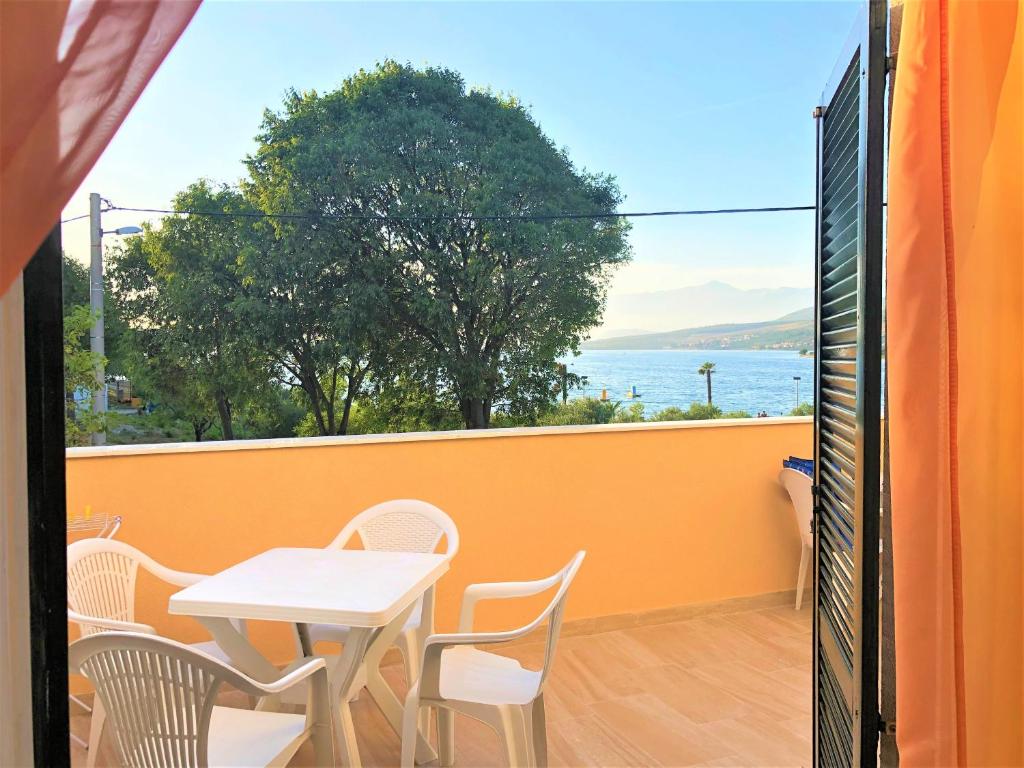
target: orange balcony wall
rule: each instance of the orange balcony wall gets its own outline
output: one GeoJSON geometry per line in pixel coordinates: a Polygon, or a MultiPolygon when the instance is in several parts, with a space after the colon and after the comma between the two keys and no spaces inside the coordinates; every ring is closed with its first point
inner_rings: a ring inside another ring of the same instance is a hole
{"type": "MultiPolygon", "coordinates": [[[[274,546],[324,547],[352,515],[379,501],[404,497],[424,498],[450,513],[460,529],[462,548],[439,586],[437,627],[454,629],[461,591],[472,582],[533,578],[551,573],[581,547],[590,553],[567,605],[567,622],[611,617],[611,624],[650,619],[663,609],[794,590],[801,547],[792,509],[776,478],[783,459],[791,454],[809,456],[812,449],[812,420],[797,418],[576,427],[193,444],[70,449],[67,458],[68,508],[72,514],[90,504],[95,512],[124,516],[119,536],[174,569],[213,573],[274,546]]],[[[193,641],[206,637],[195,621],[165,614],[171,588],[140,576],[137,617],[178,640],[193,641]]],[[[254,626],[252,635],[271,659],[290,659],[295,646],[283,626],[254,626]]],[[[481,627],[516,626],[535,606],[503,601],[480,609],[481,627]]]]}

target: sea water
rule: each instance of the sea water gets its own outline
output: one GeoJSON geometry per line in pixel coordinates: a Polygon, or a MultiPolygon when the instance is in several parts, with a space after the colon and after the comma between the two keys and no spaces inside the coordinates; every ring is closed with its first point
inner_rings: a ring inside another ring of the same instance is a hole
{"type": "Polygon", "coordinates": [[[572,392],[570,397],[600,397],[603,388],[607,390],[609,399],[628,405],[634,402],[644,403],[645,416],[649,418],[662,408],[674,405],[685,410],[693,402],[706,403],[706,379],[696,371],[706,360],[716,364],[712,377],[713,403],[724,411],[746,411],[753,416],[764,410],[771,416],[786,415],[800,402],[811,402],[813,397],[813,357],[803,357],[796,351],[752,350],[586,350],[576,357],[564,359],[570,372],[587,377],[587,386],[572,392]],[[639,400],[629,398],[628,394],[635,384],[639,400]]]}

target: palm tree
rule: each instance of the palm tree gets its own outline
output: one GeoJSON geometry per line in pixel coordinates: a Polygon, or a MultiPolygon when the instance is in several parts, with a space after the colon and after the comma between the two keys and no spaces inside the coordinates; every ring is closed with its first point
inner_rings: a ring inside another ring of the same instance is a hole
{"type": "Polygon", "coordinates": [[[709,361],[703,363],[698,370],[698,373],[706,377],[707,387],[707,401],[708,405],[712,405],[712,374],[715,369],[715,363],[709,361]]]}

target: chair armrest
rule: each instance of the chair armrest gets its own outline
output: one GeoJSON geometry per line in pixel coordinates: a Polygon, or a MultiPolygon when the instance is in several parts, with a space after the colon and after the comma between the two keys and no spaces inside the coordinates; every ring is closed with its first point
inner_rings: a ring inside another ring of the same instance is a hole
{"type": "Polygon", "coordinates": [[[424,645],[418,694],[424,698],[440,698],[439,685],[441,658],[444,650],[457,646],[496,645],[518,639],[534,629],[534,622],[525,626],[513,630],[496,632],[480,632],[435,634],[428,637],[424,645]]]}
{"type": "Polygon", "coordinates": [[[180,587],[187,587],[197,583],[208,577],[206,574],[199,574],[173,570],[155,562],[150,562],[141,564],[155,576],[165,582],[180,587]]]}
{"type": "Polygon", "coordinates": [[[79,613],[70,609],[68,609],[68,621],[83,627],[95,627],[107,631],[132,632],[156,635],[156,631],[152,626],[142,623],[95,617],[79,613]]]}
{"type": "Polygon", "coordinates": [[[459,633],[467,633],[472,631],[473,621],[476,603],[485,599],[506,599],[532,596],[548,590],[560,581],[561,574],[556,574],[550,577],[533,581],[470,584],[465,590],[461,607],[458,628],[459,633]]]}
{"type": "Polygon", "coordinates": [[[327,669],[326,661],[322,658],[314,658],[275,681],[271,683],[261,683],[250,678],[251,682],[265,695],[272,695],[281,693],[322,670],[326,681],[327,669]]]}

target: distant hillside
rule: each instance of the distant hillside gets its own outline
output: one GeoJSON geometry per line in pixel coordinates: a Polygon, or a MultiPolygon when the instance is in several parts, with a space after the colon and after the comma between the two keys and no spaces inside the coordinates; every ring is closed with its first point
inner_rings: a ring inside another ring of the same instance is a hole
{"type": "Polygon", "coordinates": [[[771,321],[723,324],[656,333],[590,340],[582,345],[584,349],[601,350],[702,349],[812,349],[814,345],[813,318],[813,308],[806,308],[771,321]]]}
{"type": "Polygon", "coordinates": [[[810,305],[813,301],[813,289],[791,287],[740,289],[722,282],[713,281],[700,285],[641,293],[621,294],[612,293],[609,297],[600,328],[594,329],[593,338],[608,338],[614,336],[630,336],[672,331],[676,329],[727,323],[754,323],[778,318],[810,305]]]}

